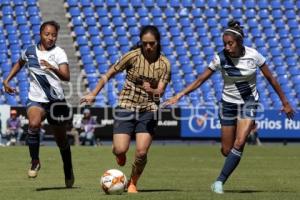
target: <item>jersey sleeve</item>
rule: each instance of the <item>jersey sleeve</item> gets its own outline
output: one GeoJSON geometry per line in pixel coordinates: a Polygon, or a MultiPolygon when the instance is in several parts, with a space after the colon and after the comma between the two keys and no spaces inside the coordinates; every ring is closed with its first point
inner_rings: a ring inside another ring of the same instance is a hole
{"type": "Polygon", "coordinates": [[[68,64],[68,59],[66,54],[64,50],[62,49],[61,48],[58,54],[57,61],[57,63],[58,65],[63,64],[68,64]]]}
{"type": "Polygon", "coordinates": [[[165,83],[169,83],[171,79],[171,68],[170,63],[166,58],[165,61],[165,67],[162,75],[160,81],[164,82],[165,83]]]}
{"type": "Polygon", "coordinates": [[[210,63],[208,67],[210,69],[214,71],[216,71],[220,70],[221,66],[220,67],[221,63],[220,65],[220,59],[218,55],[215,55],[213,59],[210,63]]]}
{"type": "Polygon", "coordinates": [[[126,68],[129,64],[132,58],[134,58],[136,55],[135,51],[131,51],[127,53],[122,56],[112,67],[118,72],[120,72],[126,69],[126,68]]]}
{"type": "Polygon", "coordinates": [[[25,51],[24,49],[21,53],[21,58],[19,58],[23,61],[27,61],[28,60],[27,57],[26,53],[27,49],[25,51]]]}
{"type": "Polygon", "coordinates": [[[256,54],[256,62],[258,63],[256,63],[258,67],[262,67],[266,62],[266,58],[261,54],[258,52],[256,54]]]}

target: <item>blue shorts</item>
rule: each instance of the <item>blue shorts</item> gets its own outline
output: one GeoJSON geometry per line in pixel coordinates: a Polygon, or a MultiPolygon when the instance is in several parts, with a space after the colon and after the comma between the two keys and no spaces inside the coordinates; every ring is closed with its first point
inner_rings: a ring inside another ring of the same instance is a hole
{"type": "Polygon", "coordinates": [[[65,100],[61,100],[50,102],[45,102],[47,103],[42,102],[38,102],[32,101],[28,99],[27,106],[27,111],[30,107],[35,106],[37,106],[41,108],[45,111],[47,120],[50,125],[65,125],[71,121],[72,121],[72,111],[69,107],[65,100]]]}
{"type": "Polygon", "coordinates": [[[113,132],[114,134],[123,133],[129,134],[142,133],[148,133],[152,135],[154,135],[157,125],[158,120],[157,119],[157,112],[140,112],[132,111],[119,107],[117,107],[114,111],[114,119],[113,132]]]}
{"type": "Polygon", "coordinates": [[[248,102],[244,104],[240,104],[230,103],[223,100],[222,100],[220,104],[220,108],[219,117],[221,125],[228,126],[232,126],[237,124],[237,120],[238,118],[245,119],[249,118],[255,120],[258,103],[256,102],[248,102]]]}

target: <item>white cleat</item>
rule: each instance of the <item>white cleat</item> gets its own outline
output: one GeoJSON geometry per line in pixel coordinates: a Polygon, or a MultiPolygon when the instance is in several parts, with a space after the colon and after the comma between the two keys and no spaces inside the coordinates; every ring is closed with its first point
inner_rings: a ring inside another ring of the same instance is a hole
{"type": "Polygon", "coordinates": [[[38,174],[39,169],[40,171],[41,166],[38,160],[36,161],[32,161],[30,169],[28,171],[28,177],[31,178],[36,178],[38,174]]]}
{"type": "Polygon", "coordinates": [[[224,194],[223,187],[223,183],[220,181],[215,181],[211,186],[212,193],[213,192],[219,194],[224,194]]]}

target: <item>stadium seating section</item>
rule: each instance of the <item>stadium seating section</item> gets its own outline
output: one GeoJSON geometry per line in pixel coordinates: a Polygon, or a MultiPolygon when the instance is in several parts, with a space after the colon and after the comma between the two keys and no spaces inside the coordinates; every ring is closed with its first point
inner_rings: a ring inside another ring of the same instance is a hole
{"type": "MultiPolygon", "coordinates": [[[[299,66],[300,44],[300,19],[299,15],[300,1],[288,0],[263,0],[259,1],[249,0],[220,1],[188,0],[157,1],[151,0],[112,0],[108,1],[100,0],[65,0],[66,17],[68,17],[79,61],[86,79],[87,90],[94,88],[100,76],[106,72],[110,65],[117,61],[121,55],[125,53],[139,41],[139,31],[142,25],[152,24],[158,27],[162,36],[161,42],[163,51],[170,61],[172,69],[172,80],[167,89],[163,100],[180,91],[185,86],[190,83],[205,69],[215,53],[223,48],[222,33],[230,18],[235,18],[243,24],[246,35],[245,45],[255,48],[267,58],[270,68],[278,80],[288,98],[295,107],[300,106],[300,70],[299,66]]],[[[6,76],[12,65],[18,58],[21,50],[38,39],[38,27],[41,22],[39,7],[35,0],[29,0],[25,2],[20,0],[1,0],[0,41],[0,48],[1,80],[6,76]]],[[[197,105],[206,102],[216,102],[221,98],[222,84],[220,73],[215,73],[212,78],[195,91],[180,101],[178,105],[197,105]]],[[[115,104],[125,78],[125,74],[119,74],[109,82],[102,93],[97,97],[96,106],[111,106],[115,104]]],[[[277,109],[282,106],[274,90],[258,72],[257,84],[261,103],[268,107],[277,109]]],[[[22,71],[11,84],[18,87],[20,91],[19,98],[13,98],[7,95],[1,95],[0,104],[7,103],[13,105],[20,104],[24,105],[28,83],[26,76],[26,71],[22,71]]]]}

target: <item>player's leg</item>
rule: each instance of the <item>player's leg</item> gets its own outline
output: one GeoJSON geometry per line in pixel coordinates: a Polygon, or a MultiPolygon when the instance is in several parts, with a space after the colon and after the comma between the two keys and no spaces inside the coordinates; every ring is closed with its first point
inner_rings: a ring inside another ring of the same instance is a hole
{"type": "Polygon", "coordinates": [[[223,173],[230,168],[231,164],[231,158],[230,154],[232,147],[233,147],[236,135],[236,128],[237,120],[238,108],[236,104],[230,103],[223,101],[222,100],[222,104],[220,106],[220,114],[219,114],[221,125],[221,153],[226,157],[225,162],[221,171],[220,174],[217,179],[211,186],[212,191],[216,193],[220,194],[224,193],[223,188],[224,181],[223,178],[223,173]]]}
{"type": "Polygon", "coordinates": [[[114,115],[113,136],[113,142],[112,151],[115,156],[116,156],[116,160],[119,166],[124,166],[126,163],[126,152],[127,152],[129,148],[131,135],[130,134],[134,131],[135,123],[134,116],[134,112],[118,107],[113,111],[114,115]]]}
{"type": "Polygon", "coordinates": [[[137,133],[136,136],[136,144],[135,159],[133,164],[132,165],[132,170],[128,186],[128,192],[131,193],[136,193],[137,191],[136,185],[137,185],[138,180],[143,172],[147,162],[147,154],[149,149],[152,142],[152,135],[148,133],[137,133]]]}
{"type": "Polygon", "coordinates": [[[45,114],[45,110],[40,106],[31,104],[31,105],[27,110],[27,114],[29,122],[28,127],[27,141],[31,158],[31,166],[29,170],[28,171],[28,177],[33,178],[35,178],[38,174],[38,170],[40,169],[41,165],[40,166],[39,152],[40,142],[39,135],[41,126],[41,122],[44,120],[45,114]]]}
{"type": "Polygon", "coordinates": [[[68,140],[66,132],[67,130],[67,125],[71,119],[69,116],[70,115],[70,111],[68,106],[67,106],[65,102],[59,102],[57,103],[52,103],[51,105],[49,114],[47,115],[47,119],[50,125],[55,137],[56,143],[59,148],[61,156],[63,162],[63,166],[65,178],[65,184],[67,188],[71,188],[73,186],[74,182],[74,176],[72,162],[71,149],[68,140]]]}
{"type": "Polygon", "coordinates": [[[115,156],[116,156],[116,160],[119,166],[124,166],[126,163],[126,154],[129,148],[130,143],[130,139],[131,137],[129,134],[125,133],[115,133],[113,136],[113,142],[112,151],[115,156]]]}
{"type": "Polygon", "coordinates": [[[63,162],[63,166],[65,178],[65,184],[67,188],[71,188],[73,186],[74,182],[74,176],[72,162],[71,150],[70,146],[68,142],[66,131],[66,127],[62,126],[52,125],[52,129],[54,134],[57,145],[59,148],[61,156],[63,162]]]}
{"type": "Polygon", "coordinates": [[[147,157],[148,151],[152,142],[152,139],[156,129],[157,125],[157,113],[155,112],[142,112],[144,113],[139,113],[139,116],[137,116],[137,124],[135,129],[136,135],[136,145],[135,158],[134,162],[132,166],[132,170],[128,186],[128,193],[137,193],[137,188],[136,188],[138,180],[143,172],[147,162],[147,157]]]}

